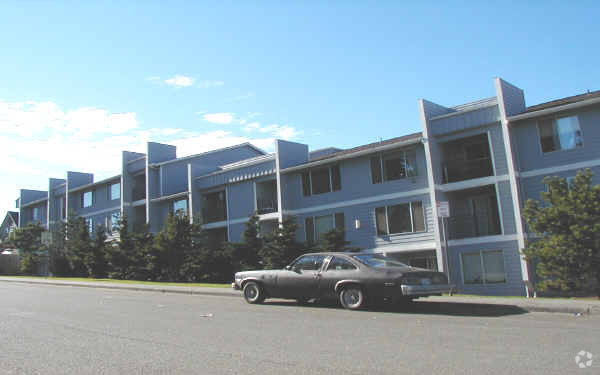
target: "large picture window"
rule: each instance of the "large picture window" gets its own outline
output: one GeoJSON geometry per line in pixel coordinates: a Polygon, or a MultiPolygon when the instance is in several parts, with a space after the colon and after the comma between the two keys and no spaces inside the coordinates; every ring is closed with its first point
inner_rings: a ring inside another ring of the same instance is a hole
{"type": "Polygon", "coordinates": [[[334,214],[326,215],[321,216],[309,217],[305,219],[306,242],[312,242],[312,243],[321,241],[326,233],[334,229],[344,229],[344,213],[338,213],[334,214]]]}
{"type": "Polygon", "coordinates": [[[504,268],[504,263],[503,252],[500,250],[496,250],[492,251],[481,251],[461,254],[463,271],[463,280],[465,284],[485,284],[502,283],[506,282],[506,276],[504,268]]]}
{"type": "Polygon", "coordinates": [[[341,178],[340,169],[338,165],[333,166],[313,169],[302,173],[302,184],[304,197],[316,194],[328,193],[328,192],[341,190],[341,178]]]}
{"type": "Polygon", "coordinates": [[[416,162],[416,150],[408,150],[406,151],[397,151],[390,153],[385,153],[374,156],[370,159],[372,183],[375,184],[387,181],[391,181],[417,175],[416,162]]]}
{"type": "Polygon", "coordinates": [[[568,116],[570,117],[552,118],[545,119],[539,121],[538,124],[541,147],[543,153],[561,150],[567,150],[583,146],[583,139],[582,134],[577,116],[568,116]]]}
{"type": "Polygon", "coordinates": [[[377,207],[375,211],[376,226],[378,235],[383,235],[407,233],[422,232],[426,230],[423,206],[421,200],[409,203],[396,205],[377,207]]]}

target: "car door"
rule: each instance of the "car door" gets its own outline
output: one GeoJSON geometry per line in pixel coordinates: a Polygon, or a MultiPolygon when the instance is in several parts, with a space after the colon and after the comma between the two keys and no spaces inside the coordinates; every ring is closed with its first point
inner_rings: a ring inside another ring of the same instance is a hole
{"type": "Polygon", "coordinates": [[[306,255],[299,258],[292,264],[290,268],[282,272],[279,278],[279,294],[284,298],[313,298],[317,296],[320,277],[321,268],[325,259],[325,255],[306,255]]]}
{"type": "Polygon", "coordinates": [[[359,272],[358,267],[345,258],[338,256],[334,256],[329,262],[325,270],[321,274],[319,288],[319,297],[331,297],[336,295],[334,288],[337,282],[344,280],[356,280],[359,272]]]}

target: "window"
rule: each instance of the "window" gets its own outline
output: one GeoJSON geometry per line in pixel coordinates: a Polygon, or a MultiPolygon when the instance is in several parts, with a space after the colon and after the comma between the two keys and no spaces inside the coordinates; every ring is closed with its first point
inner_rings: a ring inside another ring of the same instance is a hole
{"type": "Polygon", "coordinates": [[[115,212],[111,214],[111,215],[108,219],[107,227],[107,231],[112,232],[116,232],[120,229],[121,212],[115,212]]]}
{"type": "Polygon", "coordinates": [[[407,151],[396,151],[392,153],[378,154],[370,159],[372,183],[375,184],[385,181],[391,181],[417,175],[416,166],[416,150],[409,150],[407,151]]]}
{"type": "Polygon", "coordinates": [[[188,203],[187,199],[182,199],[174,201],[173,201],[171,205],[171,212],[176,215],[187,215],[188,210],[187,203],[188,203]]]}
{"type": "Polygon", "coordinates": [[[423,206],[421,200],[404,204],[380,207],[375,208],[376,229],[378,235],[385,235],[401,233],[405,233],[422,232],[426,230],[423,206]]]}
{"type": "Polygon", "coordinates": [[[120,199],[121,195],[121,184],[119,183],[114,183],[109,186],[109,200],[115,200],[120,199]]]}
{"type": "Polygon", "coordinates": [[[308,255],[302,257],[295,262],[293,266],[296,270],[314,271],[319,270],[321,267],[326,256],[320,255],[308,255]]]}
{"type": "Polygon", "coordinates": [[[34,207],[32,210],[32,214],[34,222],[35,221],[39,221],[40,219],[41,210],[40,207],[34,207]]]}
{"type": "Polygon", "coordinates": [[[302,184],[304,197],[316,194],[328,193],[328,192],[341,190],[341,178],[340,169],[338,165],[315,169],[310,170],[302,173],[302,184]]]}
{"type": "Polygon", "coordinates": [[[94,191],[87,191],[82,194],[82,200],[81,205],[83,208],[90,207],[93,205],[94,201],[94,191]]]}
{"type": "Polygon", "coordinates": [[[461,253],[463,272],[463,279],[465,284],[483,284],[502,283],[506,282],[506,277],[504,269],[504,262],[503,253],[500,249],[496,251],[483,251],[471,253],[461,253]]]}
{"type": "Polygon", "coordinates": [[[327,271],[352,270],[355,270],[357,267],[347,260],[340,257],[333,257],[333,258],[330,262],[327,268],[327,271]]]}
{"type": "Polygon", "coordinates": [[[338,213],[334,214],[320,216],[305,218],[306,242],[317,242],[321,241],[324,235],[328,232],[334,229],[344,229],[344,213],[338,213]]]}
{"type": "Polygon", "coordinates": [[[560,150],[567,150],[583,146],[583,141],[582,134],[577,116],[570,116],[568,117],[543,119],[545,120],[539,120],[538,125],[541,147],[544,153],[560,150]]]}

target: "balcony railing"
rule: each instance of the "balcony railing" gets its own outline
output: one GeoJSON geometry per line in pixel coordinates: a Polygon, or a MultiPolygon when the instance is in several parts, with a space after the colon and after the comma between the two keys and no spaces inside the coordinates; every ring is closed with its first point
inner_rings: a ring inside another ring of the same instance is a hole
{"type": "Polygon", "coordinates": [[[258,214],[266,214],[274,212],[276,212],[278,209],[277,199],[257,199],[257,208],[258,214]]]}
{"type": "Polygon", "coordinates": [[[468,160],[459,160],[449,161],[443,164],[443,182],[448,183],[462,181],[477,178],[492,176],[493,174],[492,162],[490,157],[468,160]]]}
{"type": "Polygon", "coordinates": [[[448,218],[448,225],[449,239],[459,239],[464,238],[497,235],[501,234],[500,222],[498,216],[493,214],[473,214],[471,215],[464,215],[452,216],[448,218]]]}
{"type": "Polygon", "coordinates": [[[219,205],[214,205],[210,207],[206,207],[202,209],[202,217],[204,223],[209,223],[222,221],[227,220],[227,216],[226,209],[225,205],[221,204],[217,204],[219,205]]]}

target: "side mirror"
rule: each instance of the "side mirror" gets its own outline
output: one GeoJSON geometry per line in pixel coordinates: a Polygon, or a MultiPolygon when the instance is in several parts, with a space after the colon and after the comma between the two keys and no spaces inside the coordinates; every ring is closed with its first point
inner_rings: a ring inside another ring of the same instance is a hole
{"type": "Polygon", "coordinates": [[[291,271],[293,268],[291,265],[289,265],[285,267],[285,270],[291,271]]]}

